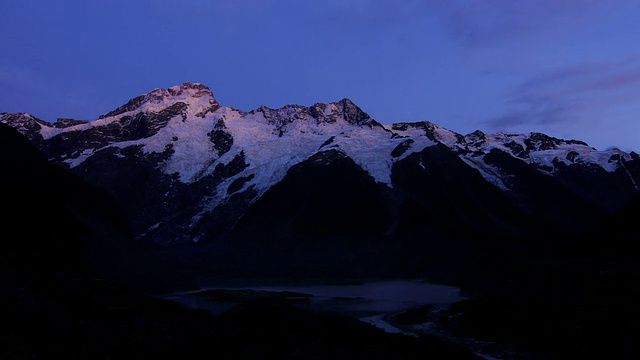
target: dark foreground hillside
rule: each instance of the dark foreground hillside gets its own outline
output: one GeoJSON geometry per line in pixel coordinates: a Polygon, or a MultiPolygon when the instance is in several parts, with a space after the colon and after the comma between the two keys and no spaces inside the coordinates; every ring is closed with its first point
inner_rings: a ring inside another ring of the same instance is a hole
{"type": "Polygon", "coordinates": [[[524,259],[514,261],[511,269],[503,269],[513,272],[510,282],[490,291],[485,291],[472,298],[453,304],[444,312],[415,311],[404,315],[404,324],[411,328],[420,323],[431,322],[434,326],[430,332],[465,343],[470,339],[477,341],[472,348],[482,353],[505,359],[515,358],[532,359],[640,359],[640,330],[637,325],[640,321],[640,267],[636,262],[592,258],[588,259],[546,258],[542,259],[524,259]]]}
{"type": "Polygon", "coordinates": [[[640,229],[637,221],[640,217],[640,197],[636,197],[592,235],[576,239],[576,243],[583,244],[572,252],[540,252],[515,254],[505,257],[478,257],[475,272],[469,267],[457,284],[467,291],[471,298],[454,304],[444,311],[439,312],[428,306],[390,316],[387,321],[407,331],[436,334],[470,347],[479,352],[503,359],[640,359],[640,307],[640,264],[635,250],[640,240],[640,229]],[[423,331],[423,323],[430,323],[429,331],[423,331]]]}
{"type": "Polygon", "coordinates": [[[108,359],[143,358],[180,359],[205,355],[218,359],[409,359],[440,358],[473,359],[478,358],[470,351],[432,336],[418,338],[388,333],[349,317],[303,311],[283,302],[268,300],[249,302],[219,317],[215,317],[205,311],[189,310],[174,302],[155,299],[129,292],[107,281],[80,279],[58,279],[28,276],[25,271],[3,269],[1,286],[2,294],[0,302],[3,320],[0,326],[0,358],[7,359],[108,359]]]}

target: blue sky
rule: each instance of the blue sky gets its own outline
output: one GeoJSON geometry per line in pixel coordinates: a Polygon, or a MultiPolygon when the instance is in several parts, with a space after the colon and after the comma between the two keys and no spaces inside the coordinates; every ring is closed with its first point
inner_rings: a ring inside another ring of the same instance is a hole
{"type": "Polygon", "coordinates": [[[561,138],[583,140],[601,150],[611,146],[640,153],[640,1],[550,0],[450,0],[446,1],[404,0],[389,1],[375,0],[251,0],[203,1],[135,0],[73,1],[3,0],[0,23],[0,112],[27,112],[48,121],[63,117],[92,120],[140,94],[186,82],[200,82],[210,87],[221,104],[249,111],[263,105],[275,108],[290,104],[309,105],[349,98],[381,123],[427,120],[463,134],[479,129],[487,133],[540,131],[561,138]]]}

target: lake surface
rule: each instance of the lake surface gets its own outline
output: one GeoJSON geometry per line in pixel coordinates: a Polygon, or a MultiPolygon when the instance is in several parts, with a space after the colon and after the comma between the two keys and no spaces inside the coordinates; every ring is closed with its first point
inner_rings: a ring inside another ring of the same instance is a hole
{"type": "MultiPolygon", "coordinates": [[[[395,280],[387,281],[368,282],[360,284],[335,285],[291,286],[209,286],[200,290],[216,289],[237,290],[247,289],[251,290],[281,292],[283,291],[310,294],[309,301],[296,303],[296,306],[308,309],[338,313],[362,319],[362,318],[399,312],[427,304],[438,305],[446,305],[463,299],[458,288],[450,286],[432,284],[417,280],[395,280]]],[[[210,301],[209,298],[193,295],[189,293],[169,295],[165,298],[177,301],[190,308],[208,310],[217,315],[236,306],[236,303],[210,301]]]]}

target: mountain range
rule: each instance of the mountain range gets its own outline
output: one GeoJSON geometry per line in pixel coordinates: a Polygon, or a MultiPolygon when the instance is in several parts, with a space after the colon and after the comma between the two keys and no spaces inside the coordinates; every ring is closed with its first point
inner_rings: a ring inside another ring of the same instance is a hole
{"type": "Polygon", "coordinates": [[[216,276],[291,276],[402,276],[428,273],[442,264],[455,264],[471,256],[506,251],[582,251],[594,244],[589,235],[602,230],[614,216],[640,194],[640,155],[615,149],[598,150],[581,141],[559,139],[540,133],[514,134],[486,134],[478,130],[464,136],[429,122],[380,124],[348,99],[309,106],[288,105],[278,109],[263,107],[248,112],[220,105],[209,88],[199,83],[186,83],[165,89],[155,89],[92,121],[60,119],[51,124],[26,113],[0,114],[0,121],[16,129],[41,151],[50,163],[65,169],[97,188],[106,191],[124,212],[136,241],[157,244],[162,257],[194,272],[216,276]]]}
{"type": "Polygon", "coordinates": [[[248,112],[219,105],[209,88],[195,82],[143,94],[93,121],[59,119],[53,124],[26,113],[0,113],[0,188],[3,192],[2,239],[0,243],[0,358],[114,358],[139,355],[178,358],[212,351],[221,358],[353,358],[390,357],[411,359],[429,357],[479,358],[475,351],[501,358],[638,358],[639,272],[635,249],[640,238],[640,155],[615,149],[598,150],[581,141],[559,139],[540,133],[514,134],[456,133],[429,122],[380,124],[348,99],[310,106],[288,105],[277,110],[264,107],[248,112]],[[348,317],[303,310],[274,299],[249,299],[219,316],[149,296],[225,283],[347,283],[396,278],[414,278],[459,286],[466,298],[445,309],[427,305],[386,318],[395,325],[421,335],[416,337],[390,334],[348,317]]]}

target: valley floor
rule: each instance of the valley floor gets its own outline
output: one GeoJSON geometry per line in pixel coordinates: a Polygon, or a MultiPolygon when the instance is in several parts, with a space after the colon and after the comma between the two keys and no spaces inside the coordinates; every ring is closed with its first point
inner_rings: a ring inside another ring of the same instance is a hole
{"type": "MultiPolygon", "coordinates": [[[[420,304],[415,302],[400,308],[368,313],[353,311],[361,304],[365,304],[364,298],[355,296],[333,296],[333,305],[327,305],[303,290],[313,288],[310,284],[278,288],[272,283],[261,287],[259,282],[253,282],[253,290],[208,290],[198,295],[213,304],[224,305],[232,312],[238,304],[275,297],[307,310],[339,313],[371,323],[392,333],[403,333],[407,337],[436,337],[491,358],[502,359],[629,359],[640,358],[640,330],[637,325],[640,321],[640,267],[635,261],[584,257],[526,256],[493,263],[490,269],[479,269],[457,279],[456,284],[462,287],[464,296],[444,303],[426,299],[420,304]],[[502,272],[502,277],[493,273],[502,272]]],[[[361,282],[351,281],[336,287],[363,286],[361,282]]]]}

